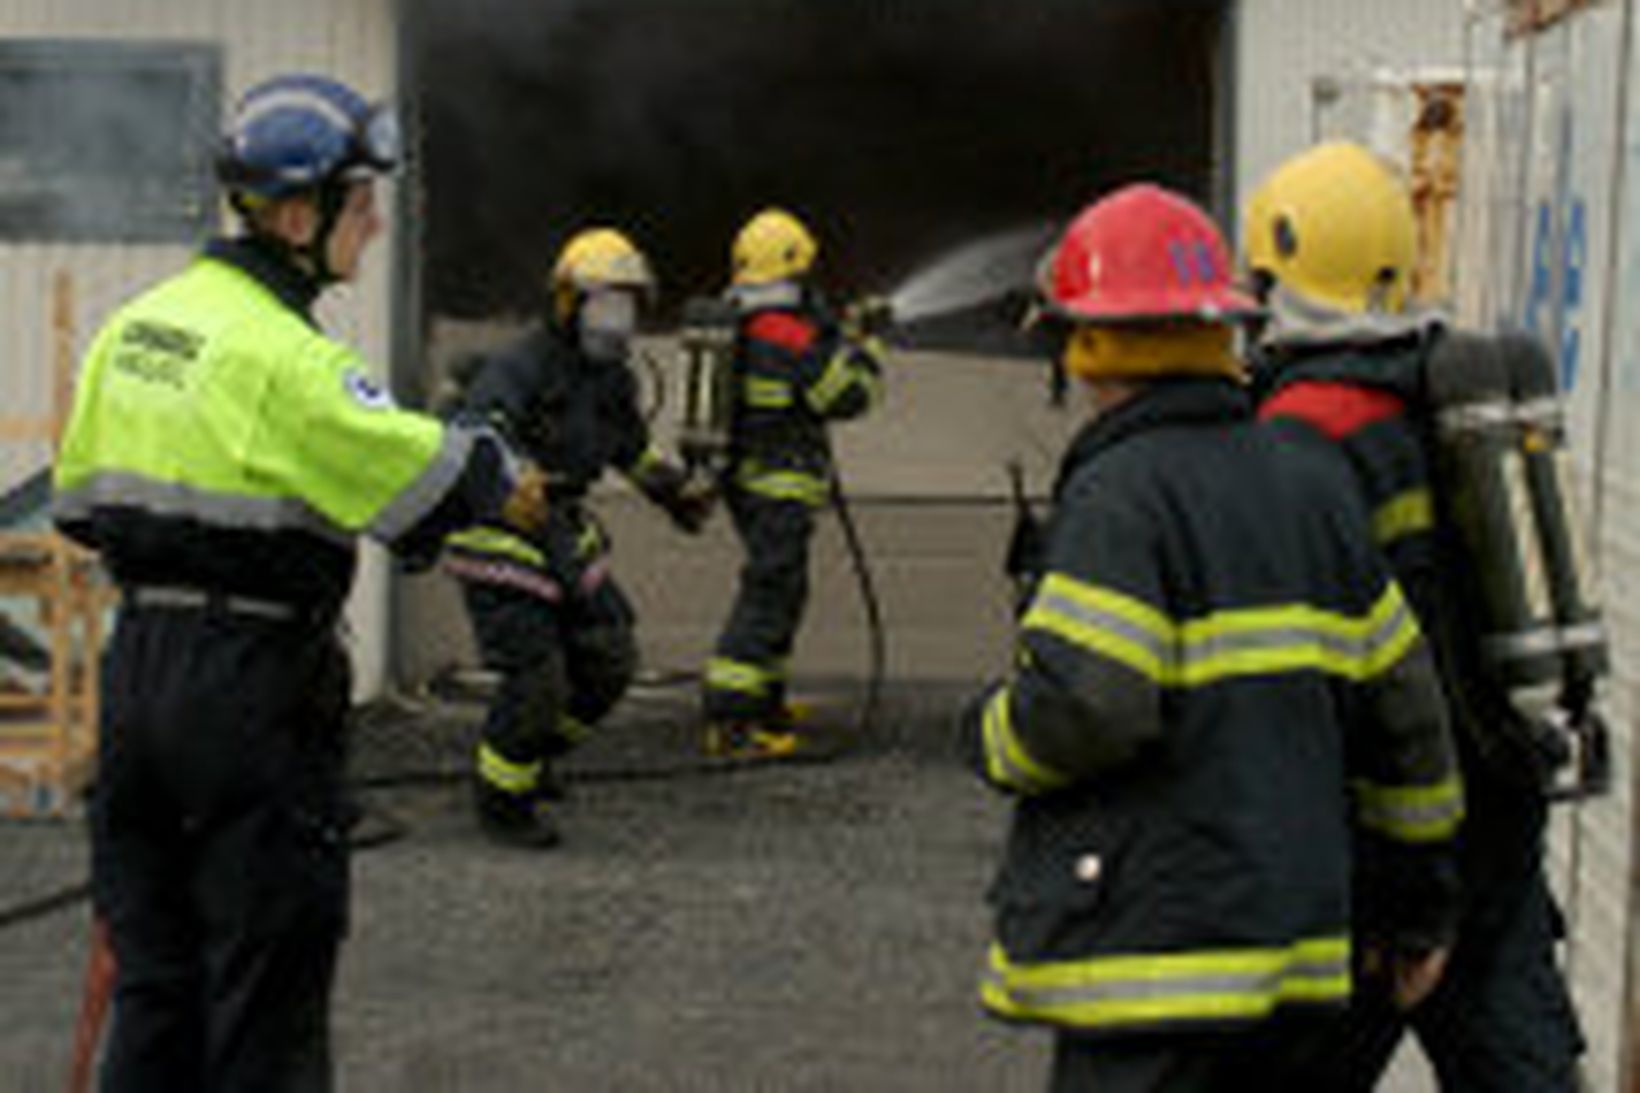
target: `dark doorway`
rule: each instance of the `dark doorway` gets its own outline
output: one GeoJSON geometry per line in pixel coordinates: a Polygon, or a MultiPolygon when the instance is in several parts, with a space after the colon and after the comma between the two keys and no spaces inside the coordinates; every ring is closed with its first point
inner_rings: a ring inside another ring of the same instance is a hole
{"type": "Polygon", "coordinates": [[[529,312],[538,306],[540,280],[567,233],[592,220],[627,229],[652,256],[663,281],[663,312],[687,295],[722,287],[728,241],[747,216],[766,204],[784,204],[806,219],[821,237],[823,281],[842,291],[886,291],[942,251],[988,234],[1059,221],[1104,189],[1138,177],[1159,181],[1209,201],[1215,191],[1225,0],[459,0],[423,0],[410,6],[411,69],[424,127],[424,293],[431,315],[470,318],[529,312]]]}

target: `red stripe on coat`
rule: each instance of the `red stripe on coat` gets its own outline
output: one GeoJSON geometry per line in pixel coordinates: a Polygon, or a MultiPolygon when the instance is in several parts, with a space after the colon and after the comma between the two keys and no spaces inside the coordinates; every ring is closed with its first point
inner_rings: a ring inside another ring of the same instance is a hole
{"type": "Polygon", "coordinates": [[[1306,422],[1334,440],[1341,440],[1372,424],[1405,414],[1405,401],[1398,396],[1385,390],[1343,383],[1307,381],[1285,386],[1261,406],[1258,417],[1265,420],[1277,417],[1295,418],[1306,422]]]}
{"type": "Polygon", "coordinates": [[[802,353],[808,350],[817,338],[817,331],[808,321],[791,313],[779,311],[767,311],[754,315],[747,323],[745,329],[747,337],[771,344],[794,353],[802,353]]]}

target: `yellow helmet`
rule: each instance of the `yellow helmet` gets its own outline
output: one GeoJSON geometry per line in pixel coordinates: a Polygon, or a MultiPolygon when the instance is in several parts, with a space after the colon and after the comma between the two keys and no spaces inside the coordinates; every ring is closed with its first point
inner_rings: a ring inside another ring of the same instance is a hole
{"type": "Polygon", "coordinates": [[[655,282],[647,259],[625,234],[612,228],[596,227],[577,232],[560,250],[550,278],[550,288],[557,317],[565,321],[573,311],[578,297],[595,288],[628,288],[641,293],[652,290],[655,282]]]}
{"type": "Polygon", "coordinates": [[[1255,275],[1263,274],[1310,303],[1344,313],[1400,312],[1405,305],[1418,251],[1416,220],[1407,188],[1388,164],[1360,145],[1334,141],[1317,146],[1287,161],[1264,181],[1245,208],[1243,236],[1248,268],[1255,275]]]}
{"type": "Polygon", "coordinates": [[[806,272],[812,265],[818,253],[818,243],[806,226],[790,213],[778,208],[768,208],[755,215],[744,225],[736,236],[731,249],[732,283],[736,285],[754,285],[791,278],[806,272]]]}

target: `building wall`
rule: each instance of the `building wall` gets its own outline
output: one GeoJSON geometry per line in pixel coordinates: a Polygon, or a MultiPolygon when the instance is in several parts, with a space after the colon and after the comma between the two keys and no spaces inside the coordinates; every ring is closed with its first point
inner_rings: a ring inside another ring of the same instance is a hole
{"type": "MultiPolygon", "coordinates": [[[[224,113],[245,86],[280,70],[305,69],[336,75],[372,96],[393,94],[397,71],[393,6],[389,0],[181,0],[0,0],[0,38],[217,41],[223,48],[224,113]]],[[[118,302],[185,263],[191,248],[180,246],[54,244],[0,245],[0,401],[6,415],[49,412],[52,338],[50,284],[60,270],[72,278],[76,346],[82,350],[99,322],[118,302]]],[[[367,358],[384,366],[389,353],[391,237],[372,254],[360,282],[329,300],[321,310],[326,325],[339,337],[362,347],[367,358]]],[[[379,687],[383,661],[385,586],[379,561],[372,557],[352,606],[362,689],[370,693],[379,687]]],[[[0,453],[0,490],[49,461],[43,446],[14,446],[0,453]]]]}
{"type": "Polygon", "coordinates": [[[1607,2],[1592,5],[1528,34],[1506,33],[1509,15],[1496,4],[1472,13],[1469,28],[1470,113],[1459,220],[1458,311],[1464,322],[1481,326],[1508,324],[1538,332],[1555,351],[1568,407],[1572,464],[1586,541],[1593,543],[1612,651],[1613,676],[1606,695],[1615,759],[1613,791],[1602,799],[1556,810],[1551,834],[1552,877],[1569,922],[1567,964],[1590,1046],[1586,1067],[1591,1090],[1617,1090],[1622,1084],[1630,1023],[1628,940],[1633,870],[1632,799],[1633,722],[1640,703],[1640,618],[1631,589],[1640,555],[1640,503],[1635,422],[1640,420],[1640,317],[1632,314],[1640,282],[1640,106],[1632,97],[1640,84],[1623,71],[1630,4],[1607,2]]]}
{"type": "Polygon", "coordinates": [[[1241,0],[1235,9],[1234,177],[1238,209],[1263,177],[1280,162],[1326,133],[1326,108],[1318,108],[1313,91],[1317,80],[1337,81],[1345,90],[1368,83],[1377,70],[1456,69],[1463,63],[1463,1],[1457,0],[1241,0]]]}

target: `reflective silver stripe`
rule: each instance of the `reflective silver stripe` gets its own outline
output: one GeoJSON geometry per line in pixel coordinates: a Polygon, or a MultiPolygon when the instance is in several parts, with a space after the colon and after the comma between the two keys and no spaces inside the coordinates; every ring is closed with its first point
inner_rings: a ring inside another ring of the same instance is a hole
{"type": "Polygon", "coordinates": [[[738,310],[749,311],[774,307],[793,307],[801,302],[802,294],[800,286],[792,280],[780,280],[758,284],[732,286],[724,295],[738,310]]]}
{"type": "Polygon", "coordinates": [[[1464,801],[1459,782],[1454,778],[1429,786],[1386,786],[1362,780],[1355,783],[1358,817],[1363,826],[1384,833],[1402,842],[1425,842],[1445,839],[1453,834],[1464,815],[1464,801]]]}
{"type": "Polygon", "coordinates": [[[260,95],[246,103],[239,115],[238,123],[241,128],[267,115],[283,109],[309,110],[322,115],[340,131],[351,133],[357,129],[357,122],[335,103],[313,90],[301,88],[285,88],[260,95]]]}
{"type": "Polygon", "coordinates": [[[180,483],[159,481],[128,472],[99,471],[81,485],[55,493],[51,509],[56,520],[69,521],[88,519],[96,508],[115,506],[131,508],[160,517],[190,518],[211,527],[233,530],[304,532],[343,545],[352,543],[354,536],[299,498],[260,497],[215,493],[180,483]]]}
{"type": "Polygon", "coordinates": [[[1601,647],[1607,642],[1602,623],[1590,622],[1566,628],[1549,626],[1521,632],[1489,635],[1483,639],[1483,647],[1490,658],[1496,660],[1512,660],[1601,647]]]}
{"type": "Polygon", "coordinates": [[[1517,403],[1501,399],[1492,401],[1460,405],[1442,411],[1437,417],[1442,430],[1457,432],[1493,430],[1508,427],[1527,426],[1551,430],[1559,429],[1563,420],[1563,407],[1559,399],[1554,397],[1544,397],[1517,403]]]}
{"type": "Polygon", "coordinates": [[[133,585],[121,589],[122,600],[129,606],[140,608],[159,608],[193,610],[218,609],[227,613],[283,621],[295,619],[299,613],[294,604],[230,594],[216,595],[202,589],[178,586],[133,585]]]}
{"type": "Polygon", "coordinates": [[[514,588],[553,603],[561,602],[564,592],[557,582],[524,566],[501,561],[489,561],[447,552],[441,563],[441,568],[458,579],[476,583],[496,585],[514,588]]]}
{"type": "Polygon", "coordinates": [[[441,450],[421,475],[382,509],[368,527],[369,534],[383,542],[390,543],[396,540],[436,507],[463,473],[475,443],[482,437],[490,442],[499,443],[489,428],[475,429],[457,426],[445,426],[441,450]]]}

